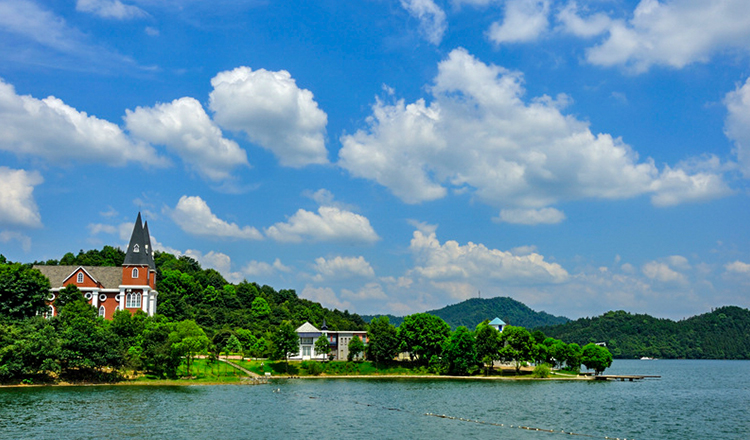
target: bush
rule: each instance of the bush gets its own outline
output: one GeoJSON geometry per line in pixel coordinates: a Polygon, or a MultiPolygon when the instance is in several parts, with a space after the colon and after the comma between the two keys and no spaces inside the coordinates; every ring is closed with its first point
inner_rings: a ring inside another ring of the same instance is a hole
{"type": "Polygon", "coordinates": [[[549,364],[542,364],[535,367],[532,376],[536,378],[546,378],[550,376],[551,374],[551,368],[549,364]]]}
{"type": "Polygon", "coordinates": [[[322,363],[315,361],[304,361],[301,366],[305,369],[308,374],[316,376],[321,374],[324,371],[325,367],[322,363]]]}

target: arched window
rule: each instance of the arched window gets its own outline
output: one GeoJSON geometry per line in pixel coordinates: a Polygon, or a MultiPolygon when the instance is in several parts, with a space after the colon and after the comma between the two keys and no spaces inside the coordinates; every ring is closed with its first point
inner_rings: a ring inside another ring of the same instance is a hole
{"type": "Polygon", "coordinates": [[[105,310],[104,306],[100,306],[98,310],[98,314],[100,317],[104,317],[105,315],[105,310]]]}
{"type": "Polygon", "coordinates": [[[126,295],[126,308],[140,308],[141,306],[141,294],[139,293],[130,293],[126,295]]]}
{"type": "Polygon", "coordinates": [[[55,312],[54,306],[50,305],[49,304],[48,308],[43,315],[45,317],[43,318],[49,319],[53,317],[54,315],[54,310],[55,312]]]}
{"type": "Polygon", "coordinates": [[[133,268],[132,271],[132,278],[138,278],[138,270],[137,268],[133,268]]]}
{"type": "Polygon", "coordinates": [[[77,276],[77,283],[83,283],[84,279],[84,275],[83,272],[79,272],[77,276]]]}

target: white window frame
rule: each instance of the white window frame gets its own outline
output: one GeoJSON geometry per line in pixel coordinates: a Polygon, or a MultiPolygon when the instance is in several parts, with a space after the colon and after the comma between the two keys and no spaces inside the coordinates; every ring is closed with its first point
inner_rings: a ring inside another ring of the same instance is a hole
{"type": "Polygon", "coordinates": [[[79,272],[77,276],[77,283],[79,283],[79,284],[84,282],[84,276],[83,272],[79,272]]]}
{"type": "Polygon", "coordinates": [[[141,306],[141,294],[139,293],[130,293],[126,295],[126,308],[140,308],[141,306]]]}
{"type": "Polygon", "coordinates": [[[104,306],[100,306],[98,310],[98,316],[101,317],[105,317],[105,310],[104,306]]]}
{"type": "Polygon", "coordinates": [[[139,253],[139,245],[137,244],[135,244],[133,248],[133,252],[135,253],[139,253]]]}
{"type": "Polygon", "coordinates": [[[138,268],[133,268],[131,274],[132,278],[137,279],[138,277],[138,268]]]}

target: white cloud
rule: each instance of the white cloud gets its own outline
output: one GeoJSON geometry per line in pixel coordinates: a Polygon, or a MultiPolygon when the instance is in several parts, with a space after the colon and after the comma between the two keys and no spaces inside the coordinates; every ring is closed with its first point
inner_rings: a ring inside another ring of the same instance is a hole
{"type": "Polygon", "coordinates": [[[251,141],[271,151],[284,166],[297,167],[313,164],[328,164],[325,142],[327,115],[318,106],[309,90],[299,88],[289,72],[283,70],[276,72],[260,69],[254,71],[248,67],[239,67],[233,70],[221,72],[210,81],[214,89],[210,94],[210,108],[215,114],[215,119],[222,127],[237,131],[244,131],[251,141]]]}
{"type": "Polygon", "coordinates": [[[486,203],[504,208],[540,209],[562,201],[586,199],[624,199],[651,193],[654,205],[665,206],[683,202],[720,197],[730,192],[717,170],[707,166],[694,173],[686,163],[660,172],[651,159],[640,161],[637,153],[620,139],[607,134],[592,134],[588,123],[564,114],[561,109],[570,101],[564,94],[555,99],[543,95],[524,103],[521,73],[482,63],[463,49],[455,49],[439,64],[438,74],[431,89],[433,100],[429,105],[422,99],[408,105],[402,100],[390,105],[376,100],[367,128],[341,137],[343,147],[339,154],[339,165],[355,176],[375,180],[407,203],[417,203],[445,197],[448,187],[471,191],[486,203]]]}
{"type": "Polygon", "coordinates": [[[540,35],[546,31],[549,25],[548,19],[549,9],[549,0],[507,0],[504,6],[505,14],[502,24],[498,22],[493,23],[488,32],[488,36],[491,41],[497,44],[508,43],[527,42],[536,40],[540,35]]]}
{"type": "Polygon", "coordinates": [[[369,263],[362,256],[356,257],[345,257],[337,256],[332,259],[327,259],[320,257],[315,260],[314,270],[318,273],[314,276],[313,280],[317,282],[321,282],[326,280],[356,277],[370,278],[375,276],[374,271],[369,263]]]}
{"type": "Polygon", "coordinates": [[[426,40],[435,45],[439,45],[446,30],[447,26],[445,12],[436,4],[431,0],[400,0],[401,6],[408,11],[410,15],[418,19],[420,23],[420,31],[426,40]]]}
{"type": "Polygon", "coordinates": [[[138,7],[133,5],[124,4],[118,0],[77,0],[76,7],[76,11],[89,13],[108,19],[125,20],[149,16],[146,12],[138,7]]]}
{"type": "Polygon", "coordinates": [[[34,187],[43,183],[43,179],[39,172],[13,169],[0,165],[0,228],[37,228],[42,226],[41,216],[33,195],[34,187]]]}
{"type": "Polygon", "coordinates": [[[234,168],[248,165],[246,154],[235,142],[224,138],[221,131],[208,116],[199,102],[195,98],[185,97],[168,103],[158,104],[151,108],[138,106],[134,111],[126,110],[125,123],[132,136],[154,144],[162,144],[181,157],[184,162],[203,176],[214,181],[227,179],[234,168]]]}
{"type": "Polygon", "coordinates": [[[727,263],[724,267],[727,273],[731,273],[747,275],[750,275],[750,264],[738,260],[730,263],[727,263]]]}
{"type": "Polygon", "coordinates": [[[277,257],[272,264],[252,260],[243,267],[242,273],[248,276],[261,276],[270,275],[279,272],[283,272],[287,273],[292,271],[291,267],[285,266],[277,257]]]}
{"type": "Polygon", "coordinates": [[[17,95],[13,86],[0,80],[0,130],[3,134],[0,138],[0,149],[20,155],[31,155],[41,157],[51,162],[62,163],[72,160],[83,162],[98,162],[116,166],[120,166],[132,162],[153,166],[161,166],[167,163],[165,159],[158,157],[155,150],[145,143],[133,141],[115,124],[78,111],[52,96],[41,100],[28,96],[17,95]]]}
{"type": "Polygon", "coordinates": [[[671,283],[686,284],[687,280],[684,274],[676,271],[668,264],[664,262],[651,261],[645,264],[642,268],[643,274],[650,279],[664,283],[671,283]]]}
{"type": "Polygon", "coordinates": [[[463,246],[455,241],[450,240],[441,245],[434,233],[427,235],[415,230],[410,245],[410,249],[417,263],[411,272],[424,278],[437,282],[456,283],[481,283],[488,280],[527,284],[560,283],[568,279],[568,272],[558,264],[545,261],[542,255],[535,253],[516,255],[511,252],[488,248],[482,244],[475,244],[470,242],[463,246]]]}
{"type": "Polygon", "coordinates": [[[341,294],[342,298],[347,298],[358,301],[377,300],[386,300],[388,297],[383,290],[382,286],[378,283],[368,283],[357,291],[346,289],[342,289],[341,294]]]}
{"type": "Polygon", "coordinates": [[[591,63],[602,66],[623,65],[637,72],[644,72],[654,65],[662,65],[678,68],[696,62],[707,62],[714,53],[729,49],[739,49],[745,51],[750,49],[750,16],[747,0],[702,1],[696,0],[675,0],[663,2],[656,0],[641,0],[628,21],[614,20],[610,23],[605,41],[587,51],[587,60],[591,63]]]}
{"type": "Polygon", "coordinates": [[[724,100],[728,112],[725,124],[725,133],[735,144],[734,154],[735,152],[739,164],[744,177],[750,178],[750,77],[742,86],[738,85],[734,91],[728,93],[724,100]]]}
{"type": "Polygon", "coordinates": [[[16,231],[8,231],[2,230],[0,233],[0,242],[7,243],[11,241],[15,241],[19,242],[24,252],[29,252],[31,249],[31,238],[26,235],[16,231]]]}
{"type": "Polygon", "coordinates": [[[560,23],[563,31],[579,37],[587,38],[602,34],[610,27],[612,20],[604,13],[596,13],[586,17],[581,17],[578,13],[578,6],[575,1],[571,1],[562,9],[558,13],[556,17],[560,23]]]}
{"type": "Polygon", "coordinates": [[[361,242],[370,243],[380,240],[367,218],[361,215],[334,207],[323,206],[319,208],[317,213],[300,209],[286,222],[280,222],[264,230],[265,234],[269,237],[281,242],[324,241],[361,242]]]}
{"type": "Polygon", "coordinates": [[[303,290],[300,295],[302,297],[315,302],[318,302],[325,307],[334,309],[347,310],[353,305],[348,301],[341,301],[332,289],[327,287],[313,287],[308,285],[303,290]]]}
{"type": "Polygon", "coordinates": [[[494,219],[500,222],[515,224],[533,225],[540,224],[556,224],[562,222],[566,218],[564,213],[554,208],[544,208],[540,209],[504,209],[500,211],[499,218],[494,219]]]}
{"type": "Polygon", "coordinates": [[[112,225],[97,223],[92,223],[87,226],[91,235],[97,235],[101,233],[110,234],[114,234],[118,232],[118,228],[116,226],[112,225]]]}
{"type": "Polygon", "coordinates": [[[241,227],[234,223],[230,223],[220,219],[212,213],[210,208],[204,200],[197,196],[182,196],[174,209],[169,212],[170,216],[181,229],[189,234],[217,238],[237,239],[258,240],[262,239],[262,235],[256,228],[248,226],[241,227]]]}

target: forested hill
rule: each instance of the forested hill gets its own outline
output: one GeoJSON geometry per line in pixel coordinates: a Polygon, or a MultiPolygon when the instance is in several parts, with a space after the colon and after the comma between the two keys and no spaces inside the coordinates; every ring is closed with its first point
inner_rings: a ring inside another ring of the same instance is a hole
{"type": "Polygon", "coordinates": [[[660,319],[647,315],[633,314],[623,311],[611,311],[599,317],[583,318],[560,325],[540,329],[548,336],[583,345],[589,342],[605,342],[614,356],[620,358],[639,358],[645,356],[659,358],[716,359],[750,359],[750,310],[734,306],[729,306],[716,309],[711,312],[675,322],[667,319],[660,319]]]}
{"type": "MultiPolygon", "coordinates": [[[[474,298],[436,310],[427,311],[426,313],[440,317],[444,320],[454,329],[461,325],[473,330],[478,324],[487,319],[491,320],[498,317],[510,325],[521,326],[528,329],[559,324],[569,322],[568,318],[556,316],[543,312],[537,312],[520,302],[507,297],[496,297],[486,299],[474,298]]],[[[403,317],[397,317],[390,315],[385,315],[389,317],[391,323],[397,326],[403,322],[403,317]]],[[[375,317],[381,315],[362,315],[363,320],[370,322],[375,317]]]]}

